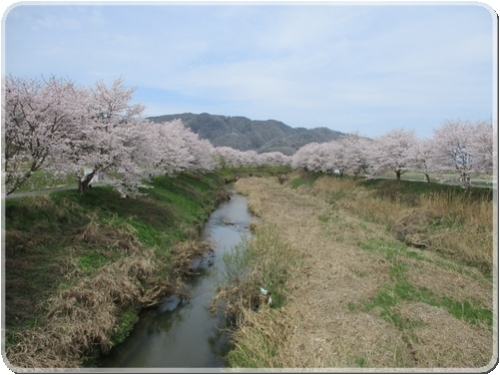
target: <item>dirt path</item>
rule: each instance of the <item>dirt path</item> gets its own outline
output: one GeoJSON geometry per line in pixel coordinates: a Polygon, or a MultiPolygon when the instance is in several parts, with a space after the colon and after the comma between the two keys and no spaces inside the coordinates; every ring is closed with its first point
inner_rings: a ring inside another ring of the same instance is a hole
{"type": "MultiPolygon", "coordinates": [[[[32,191],[27,191],[9,194],[9,195],[2,197],[5,199],[12,199],[30,196],[36,196],[40,195],[53,193],[56,192],[70,190],[77,190],[78,188],[76,185],[74,186],[66,186],[58,187],[47,189],[32,191]]],[[[108,185],[104,182],[98,182],[100,183],[95,183],[94,186],[103,186],[108,185]]]]}
{"type": "MultiPolygon", "coordinates": [[[[326,201],[324,191],[304,186],[292,190],[288,184],[280,185],[275,178],[245,178],[238,181],[235,186],[238,191],[248,195],[250,208],[266,222],[275,222],[283,240],[299,251],[303,259],[303,265],[289,283],[290,296],[278,319],[277,314],[262,314],[261,319],[281,320],[280,324],[288,327],[273,358],[269,359],[267,367],[310,368],[395,368],[408,367],[431,368],[478,368],[491,366],[493,347],[491,322],[492,298],[491,281],[487,280],[474,269],[456,265],[434,254],[402,245],[381,225],[363,220],[348,211],[326,201]]],[[[274,323],[262,321],[261,326],[269,326],[274,323]]]]}
{"type": "Polygon", "coordinates": [[[16,193],[13,193],[3,197],[5,198],[3,199],[12,199],[30,196],[36,196],[45,194],[49,194],[55,192],[70,190],[75,190],[78,188],[75,186],[67,186],[63,187],[55,188],[40,190],[32,191],[28,191],[16,193]]]}

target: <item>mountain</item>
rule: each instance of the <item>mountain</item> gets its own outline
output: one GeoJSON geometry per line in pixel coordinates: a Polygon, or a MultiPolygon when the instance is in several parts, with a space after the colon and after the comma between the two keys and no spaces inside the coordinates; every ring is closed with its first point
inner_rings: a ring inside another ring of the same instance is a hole
{"type": "Polygon", "coordinates": [[[199,114],[185,113],[152,117],[147,118],[154,122],[163,122],[179,119],[189,128],[203,139],[207,139],[215,146],[227,146],[243,151],[254,150],[259,153],[277,151],[290,156],[303,145],[313,142],[326,142],[343,137],[343,133],[325,128],[306,129],[302,128],[293,128],[279,121],[274,120],[260,121],[237,116],[236,117],[216,115],[212,115],[205,113],[199,114]]]}

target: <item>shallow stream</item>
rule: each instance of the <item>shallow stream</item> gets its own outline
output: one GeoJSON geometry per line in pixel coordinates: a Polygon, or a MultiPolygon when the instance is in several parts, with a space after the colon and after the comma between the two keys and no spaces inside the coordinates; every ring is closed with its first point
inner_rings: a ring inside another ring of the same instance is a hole
{"type": "Polygon", "coordinates": [[[215,290],[219,281],[223,254],[230,251],[241,242],[243,238],[250,235],[249,228],[251,217],[247,208],[247,199],[229,189],[231,199],[221,205],[212,213],[202,233],[202,239],[211,241],[214,253],[196,261],[195,264],[197,276],[192,277],[187,283],[191,286],[190,299],[180,301],[176,296],[165,299],[157,308],[147,310],[141,313],[140,320],[126,341],[112,349],[109,355],[102,359],[101,367],[112,368],[180,368],[184,369],[195,368],[220,368],[226,365],[221,358],[228,350],[227,337],[220,330],[224,324],[222,317],[210,313],[207,309],[216,293],[215,290]]]}

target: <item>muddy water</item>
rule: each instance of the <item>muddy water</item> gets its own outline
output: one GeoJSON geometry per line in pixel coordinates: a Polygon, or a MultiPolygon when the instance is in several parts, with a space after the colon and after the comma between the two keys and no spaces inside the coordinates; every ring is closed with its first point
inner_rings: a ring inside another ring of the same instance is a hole
{"type": "Polygon", "coordinates": [[[141,319],[125,342],[114,348],[107,357],[102,360],[101,366],[109,368],[217,368],[226,366],[221,357],[227,349],[227,337],[219,331],[223,324],[222,318],[208,312],[206,308],[215,294],[215,289],[220,278],[221,259],[224,253],[232,250],[242,239],[250,234],[248,229],[251,219],[247,209],[246,198],[229,189],[232,199],[223,204],[212,214],[203,231],[203,238],[213,243],[214,254],[195,261],[199,275],[192,278],[189,282],[191,287],[190,298],[182,301],[175,297],[167,298],[157,309],[150,309],[141,314],[141,319]]]}

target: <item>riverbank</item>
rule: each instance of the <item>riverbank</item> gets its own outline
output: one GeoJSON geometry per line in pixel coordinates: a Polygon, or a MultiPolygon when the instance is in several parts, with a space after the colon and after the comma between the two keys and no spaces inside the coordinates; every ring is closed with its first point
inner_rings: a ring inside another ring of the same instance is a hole
{"type": "Polygon", "coordinates": [[[187,280],[189,289],[187,298],[170,302],[170,298],[158,306],[142,312],[139,321],[125,342],[115,347],[99,362],[99,366],[124,371],[145,369],[154,369],[182,368],[186,369],[201,368],[209,369],[227,367],[223,358],[228,349],[224,318],[219,314],[212,314],[207,308],[215,294],[218,282],[223,276],[223,260],[232,255],[235,250],[241,246],[241,242],[250,237],[249,229],[252,219],[247,209],[247,201],[245,197],[236,193],[230,188],[226,188],[231,199],[219,205],[207,221],[201,235],[201,239],[209,242],[212,246],[213,251],[195,263],[195,274],[187,280]]]}
{"type": "MultiPolygon", "coordinates": [[[[497,322],[494,316],[493,205],[491,193],[474,192],[468,195],[454,188],[399,184],[395,181],[366,181],[293,172],[286,179],[270,178],[241,178],[234,185],[238,192],[248,195],[250,209],[262,219],[264,227],[273,226],[274,240],[289,250],[279,258],[293,260],[282,289],[287,301],[277,306],[261,303],[256,310],[244,295],[239,306],[249,306],[236,319],[238,325],[233,335],[234,347],[228,356],[230,366],[245,368],[320,368],[324,369],[377,368],[465,368],[484,371],[491,368],[496,361],[493,335],[497,322]]],[[[268,264],[245,271],[253,277],[272,265],[268,264]]]]}
{"type": "Polygon", "coordinates": [[[67,368],[92,366],[93,358],[124,340],[137,320],[138,312],[143,308],[157,304],[166,294],[183,294],[183,278],[189,274],[192,258],[208,249],[208,243],[199,241],[199,234],[210,214],[219,203],[226,199],[226,192],[221,188],[222,178],[213,174],[206,175],[182,174],[175,178],[158,177],[144,195],[135,199],[123,199],[109,187],[96,187],[81,195],[74,190],[4,201],[5,249],[4,253],[5,271],[5,356],[13,368],[67,368]]]}

